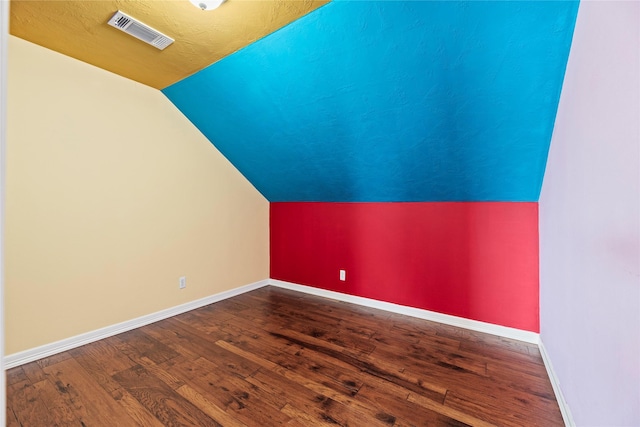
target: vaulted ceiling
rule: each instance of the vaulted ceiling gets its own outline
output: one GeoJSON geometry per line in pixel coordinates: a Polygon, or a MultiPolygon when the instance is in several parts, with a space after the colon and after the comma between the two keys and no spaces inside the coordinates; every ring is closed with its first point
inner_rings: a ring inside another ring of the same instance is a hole
{"type": "Polygon", "coordinates": [[[375,201],[538,201],[578,6],[578,2],[372,1],[336,1],[326,4],[313,1],[256,1],[230,0],[216,11],[201,12],[186,1],[12,1],[11,33],[160,89],[270,201],[329,201],[352,202],[375,201]],[[105,25],[118,8],[177,38],[175,44],[161,52],[105,25]],[[46,34],[52,27],[63,33],[53,42],[46,34]],[[75,4],[77,10],[60,13],[61,4],[75,4]],[[108,32],[110,39],[107,49],[100,37],[108,32]],[[78,45],[89,56],[70,51],[78,45]],[[134,60],[139,62],[128,71],[124,65],[134,60]]]}

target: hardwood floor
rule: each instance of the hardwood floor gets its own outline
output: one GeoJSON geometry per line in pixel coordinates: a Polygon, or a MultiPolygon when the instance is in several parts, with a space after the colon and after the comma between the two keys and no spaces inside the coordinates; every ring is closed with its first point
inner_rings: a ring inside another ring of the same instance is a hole
{"type": "Polygon", "coordinates": [[[322,425],[361,426],[562,426],[561,415],[537,347],[529,344],[272,287],[267,287],[7,371],[7,426],[307,426],[322,425]]]}

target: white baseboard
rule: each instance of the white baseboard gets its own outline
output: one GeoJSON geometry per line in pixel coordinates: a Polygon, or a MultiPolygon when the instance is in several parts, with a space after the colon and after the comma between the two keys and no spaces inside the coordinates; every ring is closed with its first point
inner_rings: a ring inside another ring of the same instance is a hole
{"type": "Polygon", "coordinates": [[[550,359],[542,340],[540,340],[538,345],[546,369],[563,418],[566,427],[575,427],[576,425],[574,421],[569,407],[561,390],[559,380],[554,370],[550,359]]]}
{"type": "MultiPolygon", "coordinates": [[[[463,328],[535,344],[539,344],[539,334],[532,332],[463,318],[411,307],[341,293],[273,279],[267,279],[233,289],[137,318],[31,349],[5,356],[4,360],[4,369],[8,369],[75,348],[174,316],[195,309],[269,285],[346,302],[383,310],[463,328]]],[[[544,360],[545,354],[541,348],[544,360]]]]}
{"type": "Polygon", "coordinates": [[[192,310],[226,299],[260,288],[269,284],[269,279],[257,282],[222,292],[200,299],[113,325],[48,344],[31,349],[9,355],[4,357],[4,369],[9,369],[90,343],[159,321],[192,310]]]}
{"type": "Polygon", "coordinates": [[[539,340],[539,334],[537,333],[483,322],[411,307],[341,293],[283,281],[274,279],[270,279],[269,284],[274,286],[332,299],[397,313],[449,325],[517,340],[529,343],[538,344],[539,340]]]}

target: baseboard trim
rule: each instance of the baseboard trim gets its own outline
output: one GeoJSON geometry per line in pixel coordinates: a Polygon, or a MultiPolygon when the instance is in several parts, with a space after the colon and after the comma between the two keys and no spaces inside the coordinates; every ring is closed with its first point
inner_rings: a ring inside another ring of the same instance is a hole
{"type": "Polygon", "coordinates": [[[566,427],[575,427],[576,425],[574,421],[569,407],[565,399],[561,389],[559,380],[554,370],[550,359],[542,340],[540,339],[538,346],[549,378],[566,427]]]}
{"type": "Polygon", "coordinates": [[[24,351],[5,356],[3,360],[5,369],[13,368],[31,362],[140,327],[226,299],[269,285],[373,308],[476,331],[540,345],[541,353],[555,392],[564,417],[563,405],[566,405],[559,389],[556,378],[537,333],[444,314],[422,309],[414,308],[372,299],[317,288],[274,279],[267,279],[236,288],[130,320],[24,351]]]}
{"type": "Polygon", "coordinates": [[[381,301],[308,286],[274,279],[270,279],[268,284],[278,287],[314,295],[374,308],[423,319],[449,325],[517,340],[534,344],[539,344],[539,334],[537,333],[488,323],[435,312],[381,301]]]}
{"type": "Polygon", "coordinates": [[[130,320],[58,341],[31,349],[5,356],[4,361],[4,369],[8,369],[28,363],[87,344],[137,328],[223,300],[269,285],[269,279],[260,281],[219,293],[200,299],[166,309],[130,320]]]}

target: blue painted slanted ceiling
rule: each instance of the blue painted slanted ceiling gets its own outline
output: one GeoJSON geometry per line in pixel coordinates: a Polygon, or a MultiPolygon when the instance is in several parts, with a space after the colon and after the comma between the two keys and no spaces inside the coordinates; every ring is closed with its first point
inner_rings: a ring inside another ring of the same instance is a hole
{"type": "Polygon", "coordinates": [[[162,91],[203,133],[269,201],[375,202],[412,201],[538,201],[539,194],[577,12],[578,2],[443,2],[335,1],[162,91]]]}

